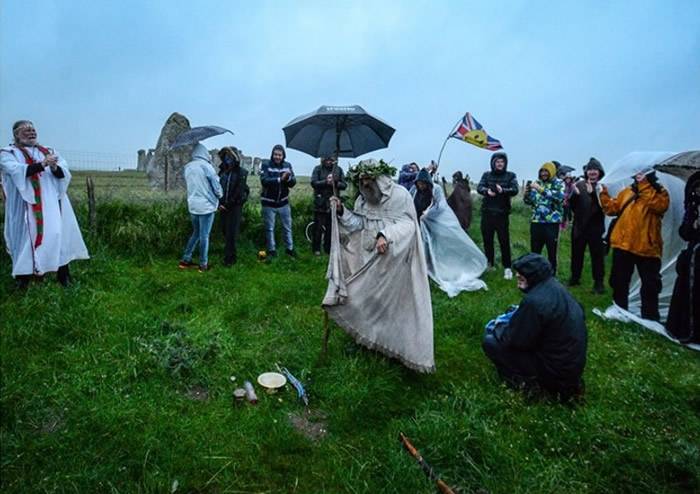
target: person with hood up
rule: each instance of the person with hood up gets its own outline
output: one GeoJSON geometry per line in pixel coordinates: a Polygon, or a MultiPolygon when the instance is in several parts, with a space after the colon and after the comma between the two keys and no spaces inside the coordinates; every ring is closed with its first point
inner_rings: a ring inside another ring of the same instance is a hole
{"type": "Polygon", "coordinates": [[[429,276],[449,297],[453,297],[462,291],[474,291],[487,288],[486,284],[479,278],[488,265],[485,256],[462,228],[457,218],[445,199],[442,188],[434,185],[428,170],[420,170],[414,186],[410,191],[419,221],[429,276]]]}
{"type": "Polygon", "coordinates": [[[465,179],[461,171],[457,171],[452,175],[453,183],[453,190],[447,199],[447,203],[454,212],[457,217],[462,228],[466,232],[468,232],[472,219],[472,200],[469,175],[465,179]]]}
{"type": "Polygon", "coordinates": [[[291,257],[296,257],[292,234],[292,221],[291,208],[289,202],[289,190],[296,185],[296,179],[290,163],[286,161],[286,152],[283,146],[278,144],[273,147],[270,159],[262,161],[260,175],[262,188],[261,197],[262,211],[268,251],[267,255],[272,257],[276,256],[276,247],[274,230],[276,214],[281,220],[284,240],[286,247],[286,253],[291,257]]]}
{"type": "Polygon", "coordinates": [[[430,288],[420,228],[413,200],[407,190],[391,180],[396,170],[384,162],[368,159],[349,169],[348,178],[360,191],[352,209],[343,206],[338,197],[330,198],[332,215],[331,248],[327,273],[328,285],[322,304],[330,317],[360,344],[399,360],[408,367],[419,372],[431,372],[435,370],[433,339],[433,323],[430,288]]]}
{"type": "Polygon", "coordinates": [[[507,153],[497,152],[492,155],[490,161],[491,171],[484,173],[477,187],[477,193],[483,196],[481,208],[481,230],[485,253],[489,267],[495,266],[494,235],[497,235],[500,249],[505,279],[512,279],[510,238],[509,231],[509,217],[511,210],[511,197],[518,195],[518,187],[516,174],[507,170],[508,160],[507,153]]]}
{"type": "Polygon", "coordinates": [[[496,325],[488,324],[482,343],[483,350],[496,367],[499,374],[510,386],[530,388],[538,386],[544,390],[557,395],[564,401],[583,394],[584,386],[582,377],[586,363],[587,333],[584,309],[554,277],[550,263],[539,254],[529,253],[516,260],[512,266],[516,272],[518,288],[525,293],[520,305],[505,317],[498,317],[496,325]]]}
{"type": "Polygon", "coordinates": [[[636,266],[641,282],[640,294],[642,318],[656,321],[660,320],[658,297],[662,287],[661,276],[661,261],[663,245],[661,230],[663,217],[670,204],[669,194],[659,183],[654,170],[643,170],[634,176],[632,185],[625,188],[614,198],[609,195],[607,187],[603,184],[600,198],[602,209],[608,216],[617,216],[617,220],[610,234],[610,243],[613,254],[610,280],[615,304],[624,310],[628,310],[629,288],[633,272],[636,266]]]}
{"type": "Polygon", "coordinates": [[[524,202],[533,208],[530,227],[531,241],[531,251],[540,255],[545,245],[547,248],[547,255],[555,275],[557,271],[557,253],[560,224],[563,220],[564,187],[562,181],[556,178],[557,169],[553,162],[546,162],[541,167],[538,174],[538,180],[532,182],[528,181],[525,189],[524,202]]]}
{"type": "Polygon", "coordinates": [[[199,244],[199,273],[209,270],[208,256],[209,238],[214,219],[215,213],[219,205],[219,199],[222,195],[222,188],[216,173],[212,165],[210,154],[204,145],[198,142],[193,149],[192,160],[185,165],[183,174],[186,182],[188,208],[193,226],[193,232],[186,245],[182,259],[179,264],[180,270],[195,266],[192,260],[194,248],[199,244]]]}
{"type": "Polygon", "coordinates": [[[419,172],[419,168],[416,162],[411,162],[413,163],[403,165],[400,171],[398,183],[409,191],[415,182],[419,172]]]}
{"type": "Polygon", "coordinates": [[[331,222],[329,200],[333,195],[345,190],[347,186],[342,168],[337,165],[336,159],[332,156],[321,157],[321,163],[314,168],[311,177],[311,184],[314,191],[314,223],[312,235],[312,250],[315,255],[320,255],[322,232],[326,232],[323,236],[324,251],[328,254],[330,251],[331,234],[330,236],[331,222]]]}
{"type": "Polygon", "coordinates": [[[569,198],[569,204],[573,217],[573,221],[571,245],[571,277],[569,281],[569,286],[579,286],[583,267],[585,248],[588,247],[591,258],[592,273],[595,293],[604,293],[604,271],[605,249],[603,237],[605,229],[605,216],[600,204],[599,193],[600,189],[599,182],[604,176],[604,170],[600,162],[592,157],[583,168],[584,178],[575,183],[569,198]]]}
{"type": "Polygon", "coordinates": [[[683,220],[679,230],[679,236],[688,242],[686,247],[679,255],[676,261],[676,269],[677,275],[671,300],[666,326],[667,332],[683,343],[700,343],[700,196],[700,172],[695,172],[687,181],[685,191],[685,211],[683,220]]]}
{"type": "Polygon", "coordinates": [[[237,262],[237,240],[239,233],[243,206],[249,195],[249,188],[247,184],[247,170],[241,167],[241,158],[240,151],[234,147],[224,147],[218,153],[221,160],[220,182],[223,193],[219,205],[220,217],[225,240],[224,259],[224,266],[230,266],[237,262]]]}

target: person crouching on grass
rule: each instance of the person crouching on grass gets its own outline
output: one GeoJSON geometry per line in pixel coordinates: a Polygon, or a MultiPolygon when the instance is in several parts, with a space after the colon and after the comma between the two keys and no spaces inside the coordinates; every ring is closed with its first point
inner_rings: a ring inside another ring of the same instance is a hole
{"type": "Polygon", "coordinates": [[[215,214],[219,206],[219,199],[222,195],[222,188],[217,175],[211,163],[211,158],[206,147],[199,143],[193,148],[192,160],[186,164],[183,172],[186,183],[188,208],[193,226],[193,232],[186,245],[184,253],[178,267],[184,269],[195,266],[192,259],[194,249],[199,243],[199,272],[209,271],[208,257],[209,237],[215,214]]]}
{"type": "Polygon", "coordinates": [[[582,396],[584,392],[583,373],[586,361],[587,343],[587,332],[584,309],[554,277],[550,263],[539,254],[529,253],[514,261],[513,268],[516,272],[517,286],[525,295],[518,307],[488,323],[482,342],[482,347],[488,358],[492,361],[501,377],[509,386],[532,391],[539,389],[553,394],[563,401],[582,396]]]}

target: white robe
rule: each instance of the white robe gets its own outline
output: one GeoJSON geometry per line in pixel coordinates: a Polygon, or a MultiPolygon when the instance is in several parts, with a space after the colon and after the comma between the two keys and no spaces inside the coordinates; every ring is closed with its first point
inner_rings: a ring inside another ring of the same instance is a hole
{"type": "Polygon", "coordinates": [[[345,210],[340,220],[332,210],[331,250],[327,275],[329,282],[323,305],[330,317],[360,344],[398,359],[408,367],[421,372],[431,372],[435,369],[433,346],[433,323],[430,290],[425,259],[413,202],[409,193],[385,175],[376,179],[383,196],[378,205],[369,204],[360,196],[356,201],[354,211],[345,210]],[[377,234],[381,232],[389,244],[385,254],[379,255],[375,248],[377,234]]]}
{"type": "MultiPolygon", "coordinates": [[[[34,194],[30,179],[26,175],[27,164],[24,156],[19,149],[12,145],[0,150],[0,171],[2,175],[2,184],[5,200],[4,236],[7,248],[12,260],[12,276],[38,274],[57,271],[59,267],[77,259],[85,259],[89,258],[72,206],[66,192],[72,178],[66,162],[59,156],[58,166],[63,170],[64,178],[59,179],[49,170],[40,173],[39,180],[41,189],[42,211],[44,222],[42,243],[36,248],[35,243],[37,232],[35,215],[31,207],[35,203],[34,194]]],[[[25,148],[36,163],[43,161],[45,156],[36,146],[25,148]]]]}
{"type": "MultiPolygon", "coordinates": [[[[479,278],[487,266],[487,259],[470,237],[464,232],[456,216],[445,200],[443,190],[436,184],[433,188],[433,199],[431,205],[425,211],[420,219],[420,225],[428,269],[429,277],[450,297],[454,297],[461,291],[475,291],[481,289],[488,289],[486,283],[479,278]]],[[[415,184],[411,190],[411,195],[415,197],[416,189],[415,184]]]]}

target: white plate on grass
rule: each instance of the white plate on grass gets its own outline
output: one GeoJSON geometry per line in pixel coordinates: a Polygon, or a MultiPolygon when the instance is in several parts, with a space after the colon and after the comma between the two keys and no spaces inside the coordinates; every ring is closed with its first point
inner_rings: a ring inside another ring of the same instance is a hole
{"type": "Polygon", "coordinates": [[[258,376],[257,382],[263,387],[269,389],[277,389],[282,387],[286,384],[287,380],[285,376],[279,373],[275,372],[267,372],[258,376]]]}

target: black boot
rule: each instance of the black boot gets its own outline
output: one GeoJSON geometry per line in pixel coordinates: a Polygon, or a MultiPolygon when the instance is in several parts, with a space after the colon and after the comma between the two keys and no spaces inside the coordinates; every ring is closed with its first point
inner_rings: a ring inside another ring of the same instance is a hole
{"type": "Polygon", "coordinates": [[[15,277],[16,285],[17,289],[20,290],[25,290],[27,289],[32,278],[32,275],[19,275],[15,277]]]}
{"type": "Polygon", "coordinates": [[[64,287],[68,287],[71,283],[71,278],[68,264],[59,267],[57,273],[57,279],[60,284],[64,287]]]}

